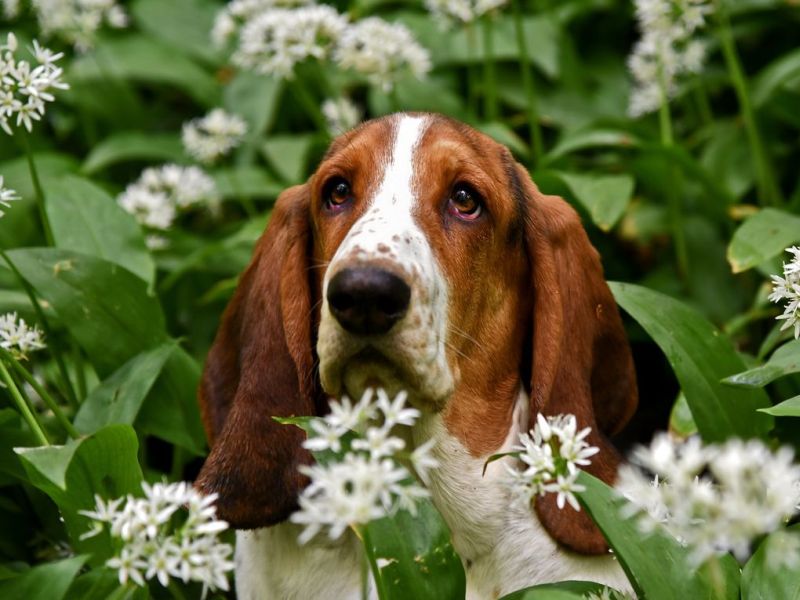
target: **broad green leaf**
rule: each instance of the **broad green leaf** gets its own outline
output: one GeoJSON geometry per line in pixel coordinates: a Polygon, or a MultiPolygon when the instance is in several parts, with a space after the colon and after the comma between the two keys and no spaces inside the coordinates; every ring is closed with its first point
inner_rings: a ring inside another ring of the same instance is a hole
{"type": "Polygon", "coordinates": [[[378,566],[386,600],[405,600],[409,598],[435,600],[464,597],[466,588],[465,575],[461,561],[450,543],[450,532],[440,515],[429,501],[424,500],[418,504],[418,513],[415,517],[406,511],[400,511],[394,516],[371,522],[366,527],[370,543],[365,550],[372,554],[378,566]]]}
{"type": "Polygon", "coordinates": [[[186,158],[181,141],[178,135],[173,133],[156,133],[124,132],[114,133],[93,147],[91,151],[81,166],[81,171],[88,175],[93,174],[117,163],[129,161],[159,161],[180,162],[186,158]]]}
{"type": "Polygon", "coordinates": [[[79,538],[91,528],[90,520],[77,512],[81,510],[92,510],[95,505],[95,493],[106,499],[139,493],[142,475],[138,460],[138,439],[135,431],[128,425],[111,425],[89,436],[73,440],[62,446],[16,448],[31,484],[43,491],[58,505],[73,546],[80,551],[92,552],[92,562],[102,562],[103,557],[110,551],[108,535],[101,535],[84,540],[79,538]]]}
{"type": "Polygon", "coordinates": [[[253,73],[249,71],[239,71],[224,89],[224,106],[226,110],[245,119],[249,126],[248,138],[256,138],[270,130],[275,117],[278,101],[282,87],[281,79],[253,73]]]}
{"type": "Polygon", "coordinates": [[[288,184],[296,184],[304,180],[309,156],[309,152],[314,141],[314,135],[287,135],[273,136],[266,140],[262,146],[263,153],[267,160],[281,178],[288,184]]]}
{"type": "Polygon", "coordinates": [[[517,155],[521,157],[527,157],[530,151],[527,143],[521,138],[507,125],[501,122],[486,123],[478,124],[476,128],[510,149],[517,155]]]}
{"type": "Polygon", "coordinates": [[[676,435],[680,438],[687,438],[697,432],[697,427],[684,394],[680,392],[673,406],[670,414],[669,427],[670,432],[676,435]]]}
{"type": "Polygon", "coordinates": [[[588,175],[562,172],[558,175],[567,185],[580,203],[586,208],[595,224],[603,231],[610,231],[623,215],[631,199],[634,187],[634,179],[629,175],[588,175]]]}
{"type": "Polygon", "coordinates": [[[800,396],[795,396],[784,401],[774,406],[767,408],[759,409],[759,411],[775,416],[800,417],[800,396]]]}
{"type": "Polygon", "coordinates": [[[209,62],[216,62],[219,53],[210,42],[210,34],[219,5],[209,0],[138,0],[131,5],[131,12],[137,24],[144,30],[165,44],[185,53],[209,62]]]}
{"type": "Polygon", "coordinates": [[[786,551],[785,546],[778,537],[788,535],[795,537],[800,536],[800,528],[796,525],[787,530],[774,533],[763,540],[754,554],[745,565],[742,571],[742,600],[800,600],[800,570],[784,566],[770,567],[767,557],[771,550],[782,558],[786,551]]]}
{"type": "Polygon", "coordinates": [[[81,405],[73,423],[80,432],[91,433],[111,423],[133,424],[145,399],[168,359],[176,347],[176,341],[169,341],[134,357],[123,365],[91,392],[81,405]]]}
{"type": "Polygon", "coordinates": [[[109,76],[131,81],[169,85],[180,89],[202,106],[211,107],[218,105],[221,97],[220,89],[214,78],[190,59],[177,53],[171,48],[144,34],[138,33],[105,40],[92,52],[74,59],[68,71],[66,79],[89,80],[106,80],[109,76]]]}
{"type": "Polygon", "coordinates": [[[56,246],[61,249],[88,254],[122,266],[152,285],[155,275],[155,265],[146,247],[141,230],[134,217],[122,209],[110,195],[88,180],[72,175],[67,175],[53,182],[46,189],[47,200],[46,207],[56,246]]]}
{"type": "Polygon", "coordinates": [[[200,364],[181,347],[176,347],[167,360],[159,376],[141,407],[136,423],[138,431],[156,436],[181,447],[198,456],[205,453],[206,439],[197,404],[197,392],[201,373],[200,364]]]}
{"type": "Polygon", "coordinates": [[[784,249],[800,240],[800,217],[784,211],[770,208],[765,208],[749,218],[736,230],[728,248],[728,260],[735,273],[743,272],[783,253],[784,249]]]}
{"type": "Polygon", "coordinates": [[[603,584],[587,581],[565,581],[556,583],[536,585],[531,587],[516,591],[510,594],[504,596],[499,600],[584,600],[587,594],[592,593],[599,594],[604,588],[603,584]]]}
{"type": "Polygon", "coordinates": [[[276,199],[285,186],[268,175],[263,168],[255,167],[237,167],[217,170],[211,173],[220,194],[224,199],[235,199],[244,197],[276,199]]]}
{"type": "Polygon", "coordinates": [[[639,531],[635,519],[623,519],[619,513],[626,502],[602,481],[585,472],[581,472],[577,481],[587,489],[576,494],[582,506],[589,514],[600,529],[614,552],[639,597],[651,600],[673,600],[677,598],[696,600],[737,600],[739,596],[739,571],[737,562],[729,555],[719,557],[717,567],[721,570],[719,579],[726,586],[724,590],[714,588],[715,579],[707,566],[697,570],[689,564],[687,558],[689,551],[668,535],[659,531],[654,532],[646,536],[639,531]]]}
{"type": "Polygon", "coordinates": [[[795,49],[782,55],[762,70],[753,82],[752,97],[754,105],[758,107],[766,104],[781,87],[790,83],[800,81],[800,49],[795,49]]]}
{"type": "Polygon", "coordinates": [[[748,388],[761,388],[781,377],[791,374],[800,372],[800,340],[792,340],[777,349],[765,364],[725,378],[723,382],[730,385],[748,388]]]}
{"type": "Polygon", "coordinates": [[[32,600],[61,600],[66,594],[78,572],[87,560],[88,556],[77,556],[62,560],[39,565],[25,571],[14,577],[0,580],[0,598],[32,600]]]}
{"type": "Polygon", "coordinates": [[[50,248],[13,249],[7,253],[23,276],[36,290],[42,299],[55,310],[63,324],[83,348],[101,378],[108,376],[131,357],[166,340],[164,317],[157,299],[147,294],[145,282],[125,269],[98,258],[69,251],[50,248]]]}
{"type": "Polygon", "coordinates": [[[714,175],[720,186],[724,188],[731,197],[739,200],[753,185],[755,179],[753,162],[748,144],[746,140],[746,131],[743,125],[738,121],[717,121],[710,130],[708,141],[703,149],[700,162],[705,171],[714,175]]]}
{"type": "Polygon", "coordinates": [[[771,429],[773,420],[767,415],[756,413],[756,409],[770,406],[769,399],[763,390],[736,389],[721,384],[722,378],[745,369],[745,365],[729,340],[701,315],[686,304],[667,296],[640,286],[611,282],[610,286],[619,305],[641,325],[665,353],[680,383],[701,436],[707,442],[720,442],[730,437],[750,438],[763,436],[771,429]]]}
{"type": "Polygon", "coordinates": [[[631,148],[638,146],[641,142],[637,137],[626,131],[614,129],[598,128],[590,128],[568,133],[543,157],[543,163],[549,163],[558,158],[576,151],[592,148],[612,147],[631,148]]]}

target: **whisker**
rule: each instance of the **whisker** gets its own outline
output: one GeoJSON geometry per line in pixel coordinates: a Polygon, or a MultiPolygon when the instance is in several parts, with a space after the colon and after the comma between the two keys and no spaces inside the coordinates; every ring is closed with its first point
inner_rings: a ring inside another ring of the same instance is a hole
{"type": "Polygon", "coordinates": [[[466,332],[452,325],[448,325],[448,330],[455,334],[456,334],[471,342],[475,345],[480,349],[484,349],[483,345],[475,338],[466,332]]]}

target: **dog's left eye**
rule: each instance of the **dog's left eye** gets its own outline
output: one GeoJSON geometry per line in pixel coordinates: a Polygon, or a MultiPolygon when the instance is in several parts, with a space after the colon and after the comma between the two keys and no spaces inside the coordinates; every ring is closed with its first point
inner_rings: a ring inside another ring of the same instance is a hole
{"type": "Polygon", "coordinates": [[[340,177],[335,177],[327,182],[323,190],[323,199],[327,208],[331,210],[337,210],[341,208],[353,199],[352,190],[349,183],[344,179],[340,177]]]}
{"type": "Polygon", "coordinates": [[[454,188],[448,200],[448,212],[460,219],[470,221],[477,219],[482,214],[483,206],[479,194],[469,186],[465,184],[458,184],[454,188]]]}

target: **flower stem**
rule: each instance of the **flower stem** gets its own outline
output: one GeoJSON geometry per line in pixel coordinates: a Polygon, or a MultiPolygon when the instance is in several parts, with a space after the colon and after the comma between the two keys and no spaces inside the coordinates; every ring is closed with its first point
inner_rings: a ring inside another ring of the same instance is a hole
{"type": "Polygon", "coordinates": [[[0,379],[2,379],[6,386],[19,411],[37,439],[40,445],[49,446],[50,444],[41,426],[32,412],[28,403],[15,383],[2,360],[0,360],[0,379]]]}
{"type": "Polygon", "coordinates": [[[477,119],[479,111],[479,101],[478,86],[474,63],[477,57],[475,33],[473,24],[467,24],[465,28],[467,40],[467,56],[468,60],[467,69],[467,80],[468,106],[477,119]]]}
{"type": "Polygon", "coordinates": [[[749,94],[747,80],[739,58],[731,28],[729,18],[723,2],[715,0],[715,9],[722,52],[735,89],[756,169],[758,200],[763,204],[780,205],[782,201],[779,188],[776,183],[772,167],[767,157],[759,131],[749,94]]]}
{"type": "Polygon", "coordinates": [[[19,133],[27,160],[30,174],[34,189],[36,202],[43,228],[46,242],[48,246],[54,246],[54,240],[45,206],[45,195],[39,178],[27,132],[20,129],[19,133]]]}
{"type": "Polygon", "coordinates": [[[389,597],[385,587],[383,579],[375,557],[374,550],[368,530],[368,524],[357,529],[360,535],[367,559],[374,579],[379,600],[387,600],[389,597]]]}
{"type": "Polygon", "coordinates": [[[522,83],[526,98],[531,152],[531,167],[534,167],[543,154],[542,132],[540,127],[536,93],[531,70],[531,62],[525,37],[520,0],[514,0],[512,4],[520,63],[522,83]]]}
{"type": "Polygon", "coordinates": [[[482,21],[482,25],[484,46],[484,111],[486,120],[491,121],[497,121],[499,112],[496,90],[495,65],[494,54],[494,38],[492,16],[487,14],[482,21]]]}
{"type": "MultiPolygon", "coordinates": [[[[4,250],[0,249],[0,255],[17,278],[25,291],[36,314],[38,321],[48,339],[52,339],[52,331],[41,307],[36,297],[33,289],[21,274],[5,252],[4,250]]],[[[70,405],[74,407],[78,406],[78,401],[61,354],[51,345],[48,345],[57,364],[65,392],[65,396],[70,405]]]]}
{"type": "Polygon", "coordinates": [[[66,416],[58,404],[46,390],[20,362],[14,358],[12,354],[4,349],[0,348],[0,355],[11,365],[18,375],[30,385],[42,399],[55,416],[57,420],[71,438],[76,439],[81,436],[66,416]]]}
{"type": "Polygon", "coordinates": [[[296,78],[287,80],[294,94],[316,126],[321,133],[327,134],[327,123],[319,105],[302,83],[301,84],[296,78]]]}

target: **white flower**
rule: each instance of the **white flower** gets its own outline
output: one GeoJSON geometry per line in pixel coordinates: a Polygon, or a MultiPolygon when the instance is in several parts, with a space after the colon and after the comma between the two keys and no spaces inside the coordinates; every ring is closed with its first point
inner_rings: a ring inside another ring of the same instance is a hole
{"type": "Polygon", "coordinates": [[[425,7],[438,20],[445,26],[449,25],[453,22],[470,23],[474,21],[486,13],[490,11],[505,5],[508,0],[425,0],[425,7]]]}
{"type": "Polygon", "coordinates": [[[426,485],[430,483],[430,479],[429,475],[430,471],[439,468],[440,462],[434,457],[432,452],[436,445],[436,439],[431,439],[419,446],[411,453],[410,460],[415,472],[426,485]]]}
{"type": "Polygon", "coordinates": [[[13,312],[0,316],[0,347],[8,351],[17,359],[23,359],[27,358],[27,353],[47,348],[43,341],[43,334],[36,326],[30,327],[23,318],[18,318],[16,312],[13,312]]]}
{"type": "Polygon", "coordinates": [[[210,164],[228,153],[240,144],[247,130],[247,126],[244,120],[236,115],[230,114],[220,108],[216,108],[202,118],[195,119],[184,124],[182,130],[182,141],[187,152],[200,162],[210,164]]]}
{"type": "Polygon", "coordinates": [[[362,110],[349,99],[343,96],[336,99],[328,99],[323,102],[321,109],[327,123],[329,133],[333,136],[339,135],[353,128],[361,122],[363,115],[362,110]]]}
{"type": "Polygon", "coordinates": [[[3,15],[5,19],[10,20],[15,18],[19,15],[20,9],[19,4],[19,0],[3,0],[3,15]]]}
{"type": "Polygon", "coordinates": [[[395,81],[402,72],[409,71],[418,78],[422,78],[431,68],[431,61],[428,51],[417,42],[408,28],[398,23],[390,23],[378,17],[369,17],[354,24],[344,31],[334,52],[334,58],[340,67],[353,70],[366,76],[370,82],[381,87],[386,92],[393,88],[395,81]]]}
{"type": "Polygon", "coordinates": [[[289,8],[313,4],[313,0],[235,0],[230,2],[217,14],[211,35],[213,44],[218,47],[224,46],[239,30],[244,23],[261,13],[277,8],[289,8]]]}
{"type": "MultiPolygon", "coordinates": [[[[0,175],[0,207],[10,208],[10,202],[15,201],[20,199],[16,191],[12,189],[4,187],[4,179],[2,175],[0,175]]],[[[0,218],[6,213],[0,208],[0,218]]]]}
{"type": "Polygon", "coordinates": [[[57,89],[68,89],[68,85],[62,81],[63,70],[55,65],[56,61],[63,57],[61,53],[54,54],[34,41],[34,47],[31,53],[38,64],[34,65],[26,60],[17,60],[17,40],[13,33],[8,33],[5,44],[0,45],[0,128],[10,135],[14,135],[9,121],[16,115],[16,126],[24,125],[28,131],[32,131],[33,121],[39,121],[45,112],[47,102],[56,100],[51,91],[57,89]]]}
{"type": "Polygon", "coordinates": [[[686,73],[698,73],[702,68],[705,57],[705,44],[691,37],[705,25],[705,17],[713,10],[708,0],[634,0],[641,38],[636,44],[627,62],[635,83],[629,102],[629,113],[635,117],[656,110],[677,92],[677,83],[680,76],[686,73]]]}
{"type": "Polygon", "coordinates": [[[151,486],[143,482],[144,498],[126,497],[107,502],[97,495],[95,511],[78,511],[95,522],[89,534],[93,535],[107,526],[112,536],[123,542],[120,553],[106,562],[107,566],[117,570],[120,583],[124,585],[129,579],[140,586],[145,586],[145,579],[156,579],[166,588],[171,578],[178,578],[185,582],[196,581],[203,584],[204,589],[228,589],[227,573],[233,569],[231,545],[218,541],[217,535],[229,527],[227,523],[216,519],[216,510],[213,505],[217,495],[204,496],[184,482],[170,484],[158,483],[151,486]],[[187,513],[182,523],[176,527],[171,525],[172,516],[179,512],[187,513]]]}
{"type": "Polygon", "coordinates": [[[365,524],[403,509],[415,514],[417,500],[428,496],[428,491],[415,482],[410,472],[398,462],[397,458],[409,458],[423,481],[427,480],[428,471],[439,464],[430,454],[433,442],[420,445],[410,456],[401,453],[405,447],[404,439],[392,435],[393,427],[412,426],[420,415],[419,411],[405,407],[407,395],[403,391],[391,401],[385,391],[368,389],[354,406],[346,396],[340,402],[330,401],[331,412],[323,418],[312,420],[310,438],[304,442],[304,447],[313,451],[346,452],[334,460],[327,459],[325,463],[300,467],[300,471],[310,479],[310,483],[298,499],[300,509],[291,516],[292,521],[306,526],[299,538],[300,543],[306,543],[325,528],[331,540],[338,538],[346,528],[365,524]],[[378,402],[371,402],[377,396],[378,402]]]}
{"type": "Polygon", "coordinates": [[[634,461],[656,476],[655,483],[639,469],[631,465],[621,466],[616,486],[630,502],[624,512],[625,517],[639,513],[639,525],[645,533],[661,525],[674,537],[691,548],[689,559],[694,564],[699,564],[718,552],[733,552],[741,561],[748,557],[753,540],[780,528],[795,513],[800,495],[797,484],[800,479],[800,468],[793,463],[793,452],[786,447],[773,452],[758,440],[730,440],[721,445],[703,446],[695,437],[683,444],[676,444],[665,433],[656,437],[650,447],[639,449],[634,455],[634,461]]]}
{"type": "Polygon", "coordinates": [[[272,74],[292,79],[295,66],[306,59],[324,60],[329,57],[331,50],[347,27],[347,18],[328,5],[321,6],[306,6],[292,10],[286,9],[274,9],[259,13],[245,22],[240,31],[238,45],[232,56],[233,64],[265,74],[272,74]]]}
{"type": "Polygon", "coordinates": [[[528,507],[535,496],[547,493],[557,493],[557,506],[562,509],[568,502],[576,511],[581,509],[574,492],[584,491],[583,486],[577,485],[578,467],[591,465],[589,458],[600,450],[585,441],[591,430],[587,428],[577,431],[577,419],[572,415],[562,415],[547,417],[539,413],[533,430],[519,435],[519,444],[513,447],[512,455],[516,456],[525,466],[524,471],[506,464],[507,477],[506,484],[511,492],[513,504],[524,508],[528,507]]]}
{"type": "Polygon", "coordinates": [[[124,9],[114,0],[32,0],[31,4],[37,18],[40,30],[45,37],[56,36],[73,45],[75,49],[82,52],[91,48],[94,44],[98,30],[105,24],[113,28],[125,28],[128,23],[128,17],[124,9]]]}
{"type": "Polygon", "coordinates": [[[134,215],[141,224],[153,229],[165,230],[170,228],[179,212],[201,203],[206,203],[213,208],[220,199],[214,181],[202,170],[197,167],[184,167],[173,164],[168,164],[158,168],[147,168],[135,183],[129,185],[117,199],[118,204],[125,210],[134,215]]]}
{"type": "Polygon", "coordinates": [[[789,263],[783,263],[783,277],[772,275],[773,290],[767,299],[778,304],[784,300],[788,301],[784,308],[784,313],[776,318],[785,321],[780,330],[784,330],[794,326],[794,336],[796,340],[800,336],[800,247],[793,246],[785,250],[793,255],[789,263]]]}

